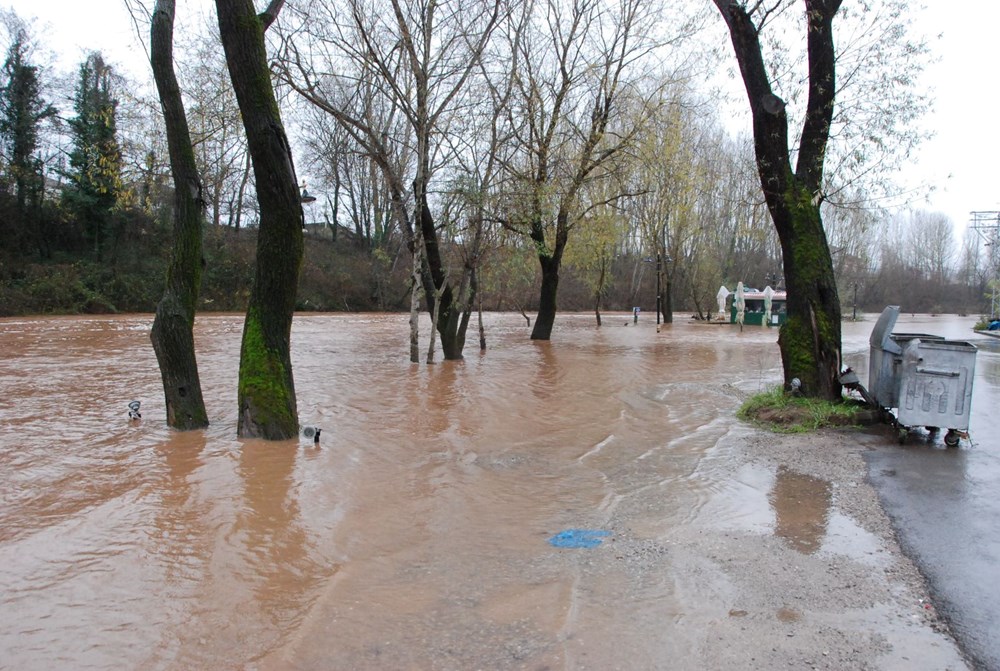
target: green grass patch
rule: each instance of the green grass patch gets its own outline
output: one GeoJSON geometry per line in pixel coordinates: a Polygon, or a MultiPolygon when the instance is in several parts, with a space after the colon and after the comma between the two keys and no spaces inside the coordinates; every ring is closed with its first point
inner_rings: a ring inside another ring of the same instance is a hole
{"type": "Polygon", "coordinates": [[[825,427],[861,426],[867,420],[865,404],[852,399],[845,398],[835,402],[787,394],[780,386],[755,395],[745,401],[737,412],[737,416],[741,419],[780,433],[807,433],[825,427]]]}
{"type": "Polygon", "coordinates": [[[991,319],[986,316],[982,316],[975,324],[973,327],[973,331],[983,330],[987,330],[990,323],[991,323],[991,319]]]}

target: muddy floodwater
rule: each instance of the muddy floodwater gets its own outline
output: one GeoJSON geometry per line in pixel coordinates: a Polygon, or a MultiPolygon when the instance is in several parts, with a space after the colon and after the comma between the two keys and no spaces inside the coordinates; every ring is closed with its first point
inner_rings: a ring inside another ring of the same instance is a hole
{"type": "MultiPolygon", "coordinates": [[[[830,483],[780,468],[743,470],[738,489],[723,469],[727,446],[758,431],[733,419],[742,394],[767,388],[781,377],[775,330],[694,324],[684,316],[658,334],[650,316],[610,315],[599,330],[588,315],[560,315],[551,343],[533,343],[520,315],[487,315],[488,351],[482,355],[471,337],[464,362],[409,364],[406,315],[296,315],[292,347],[300,421],[323,428],[319,447],[304,439],[274,443],[236,439],[236,386],[242,316],[199,315],[196,330],[200,374],[212,426],[183,434],[166,429],[159,375],[149,339],[152,316],[0,319],[0,669],[629,669],[688,668],[711,622],[744,615],[726,605],[727,585],[714,583],[698,562],[672,551],[679,530],[694,524],[760,530],[804,557],[826,553],[876,563],[871,536],[845,515],[832,514],[830,483]],[[141,399],[142,420],[127,420],[127,402],[141,399]],[[558,534],[590,546],[557,548],[558,534]]],[[[976,414],[979,444],[950,451],[953,459],[996,455],[996,420],[976,414]]],[[[872,320],[845,325],[845,351],[864,372],[872,320]]],[[[997,355],[991,351],[979,364],[996,379],[997,355]]],[[[779,625],[801,616],[784,607],[772,613],[779,625]]]]}

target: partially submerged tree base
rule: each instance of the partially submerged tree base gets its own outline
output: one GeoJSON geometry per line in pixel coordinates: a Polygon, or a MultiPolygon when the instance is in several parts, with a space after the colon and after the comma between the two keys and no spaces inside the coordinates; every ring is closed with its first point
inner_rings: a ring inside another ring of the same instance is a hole
{"type": "Polygon", "coordinates": [[[167,423],[170,427],[181,430],[191,430],[207,427],[209,423],[202,393],[195,356],[192,319],[189,311],[168,291],[157,307],[151,334],[151,340],[161,372],[166,404],[167,423]]]}
{"type": "Polygon", "coordinates": [[[202,190],[180,90],[173,68],[173,38],[174,0],[158,0],[152,17],[151,36],[151,61],[167,132],[168,150],[174,184],[173,247],[164,295],[157,307],[151,334],[151,339],[161,373],[166,404],[167,424],[175,429],[188,430],[203,428],[209,423],[201,389],[194,346],[193,330],[196,306],[201,283],[202,260],[202,223],[203,209],[202,190]]]}
{"type": "Polygon", "coordinates": [[[257,310],[251,307],[245,321],[241,352],[238,394],[239,414],[238,435],[243,438],[262,438],[268,440],[283,440],[295,437],[298,432],[297,407],[287,342],[277,347],[270,344],[285,337],[282,324],[277,329],[272,325],[270,337],[266,332],[266,328],[257,310]]]}
{"type": "Polygon", "coordinates": [[[303,251],[304,213],[289,142],[285,133],[270,77],[269,63],[264,41],[264,31],[273,21],[284,2],[274,0],[263,14],[257,15],[252,0],[216,0],[219,29],[228,68],[242,117],[255,178],[259,211],[256,269],[244,327],[238,385],[239,414],[237,432],[239,437],[278,440],[295,438],[298,432],[298,420],[290,350],[291,329],[303,251]]]}

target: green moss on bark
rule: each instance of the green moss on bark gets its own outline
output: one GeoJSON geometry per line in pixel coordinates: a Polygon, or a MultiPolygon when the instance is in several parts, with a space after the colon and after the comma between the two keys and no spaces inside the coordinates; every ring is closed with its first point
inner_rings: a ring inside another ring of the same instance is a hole
{"type": "Polygon", "coordinates": [[[281,353],[273,350],[267,346],[260,315],[252,308],[247,314],[243,337],[239,381],[239,408],[244,420],[241,424],[243,437],[259,437],[271,440],[279,440],[294,437],[298,430],[298,422],[295,410],[294,393],[289,384],[291,377],[282,360],[281,353]]]}
{"type": "Polygon", "coordinates": [[[837,380],[840,364],[840,311],[830,254],[822,224],[819,207],[810,191],[789,174],[788,185],[783,196],[788,230],[782,237],[786,280],[789,291],[788,319],[782,328],[779,341],[787,382],[798,377],[806,395],[832,398],[840,396],[840,388],[837,380]]]}

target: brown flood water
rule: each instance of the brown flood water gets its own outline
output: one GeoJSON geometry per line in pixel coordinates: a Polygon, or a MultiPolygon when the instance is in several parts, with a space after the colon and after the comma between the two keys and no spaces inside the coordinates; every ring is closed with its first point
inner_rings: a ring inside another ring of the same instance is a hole
{"type": "Polygon", "coordinates": [[[242,316],[200,316],[196,332],[200,369],[212,425],[207,431],[177,433],[166,429],[158,371],[148,338],[152,317],[0,319],[0,669],[395,669],[656,668],[683,658],[694,637],[683,632],[708,616],[705,594],[671,579],[669,548],[673,530],[695,518],[711,500],[713,520],[772,524],[803,553],[815,552],[826,530],[827,487],[792,474],[746,473],[761,486],[754,496],[726,496],[712,469],[721,445],[752,430],[733,420],[738,401],[732,387],[753,392],[777,381],[780,369],[775,330],[676,323],[658,335],[649,317],[625,328],[629,315],[610,315],[599,330],[588,315],[560,315],[552,343],[533,343],[520,315],[488,315],[489,350],[482,356],[471,343],[465,361],[416,366],[409,364],[406,315],[302,315],[294,320],[293,355],[301,421],[324,429],[319,449],[305,440],[271,443],[235,439],[236,380],[242,316]],[[610,531],[601,550],[554,548],[547,539],[566,528],[610,531]],[[126,403],[142,400],[142,422],[128,423],[126,403]]]}

